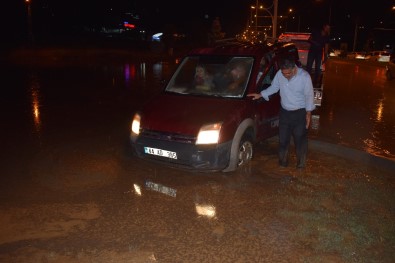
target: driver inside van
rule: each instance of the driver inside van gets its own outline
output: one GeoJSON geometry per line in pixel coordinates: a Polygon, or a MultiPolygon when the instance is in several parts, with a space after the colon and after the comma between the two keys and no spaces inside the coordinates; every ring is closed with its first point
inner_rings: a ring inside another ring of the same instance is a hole
{"type": "Polygon", "coordinates": [[[212,80],[212,76],[208,73],[206,68],[202,65],[197,65],[195,69],[194,82],[194,87],[199,90],[206,91],[210,91],[213,86],[212,80]]]}
{"type": "Polygon", "coordinates": [[[231,81],[229,85],[228,86],[228,91],[232,93],[239,93],[241,89],[243,89],[246,83],[247,79],[247,67],[246,63],[241,62],[237,64],[230,70],[231,81]]]}
{"type": "Polygon", "coordinates": [[[232,61],[230,65],[231,66],[227,65],[227,70],[223,73],[216,75],[214,79],[215,88],[221,91],[226,94],[233,95],[240,95],[245,87],[248,79],[249,69],[251,67],[251,63],[249,63],[243,60],[237,60],[236,62],[232,61]]]}

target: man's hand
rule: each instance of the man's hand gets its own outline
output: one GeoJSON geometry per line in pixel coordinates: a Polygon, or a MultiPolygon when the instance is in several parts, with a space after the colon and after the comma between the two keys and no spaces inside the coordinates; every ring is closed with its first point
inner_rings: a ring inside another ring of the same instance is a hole
{"type": "Polygon", "coordinates": [[[256,100],[262,98],[261,94],[257,93],[250,93],[252,94],[247,94],[248,97],[254,97],[251,99],[256,100]]]}
{"type": "Polygon", "coordinates": [[[311,112],[309,111],[307,112],[306,113],[306,129],[308,129],[310,125],[311,119],[311,112]]]}

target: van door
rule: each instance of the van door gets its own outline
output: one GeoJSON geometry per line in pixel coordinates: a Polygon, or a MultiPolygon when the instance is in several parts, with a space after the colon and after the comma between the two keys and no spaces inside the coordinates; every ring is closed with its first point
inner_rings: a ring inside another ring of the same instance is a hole
{"type": "MultiPolygon", "coordinates": [[[[262,98],[255,103],[255,107],[257,126],[257,139],[262,140],[274,136],[278,133],[279,119],[280,103],[280,99],[279,92],[270,96],[268,101],[262,98]]],[[[270,86],[273,79],[278,69],[276,64],[271,61],[265,68],[261,76],[258,81],[257,86],[257,91],[258,93],[270,86]]]]}

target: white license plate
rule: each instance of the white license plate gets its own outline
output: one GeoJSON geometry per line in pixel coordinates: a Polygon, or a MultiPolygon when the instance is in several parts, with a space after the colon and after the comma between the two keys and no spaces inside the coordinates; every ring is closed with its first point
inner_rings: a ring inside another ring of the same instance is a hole
{"type": "Polygon", "coordinates": [[[144,147],[144,152],[147,154],[155,155],[158,156],[165,157],[173,159],[177,159],[177,153],[175,152],[165,150],[154,148],[148,147],[144,147]]]}
{"type": "Polygon", "coordinates": [[[315,91],[314,92],[314,98],[318,100],[321,100],[322,98],[322,92],[317,90],[315,91]]]}
{"type": "Polygon", "coordinates": [[[322,99],[323,95],[322,90],[318,89],[317,89],[315,90],[314,91],[314,104],[317,106],[321,106],[322,99]]]}

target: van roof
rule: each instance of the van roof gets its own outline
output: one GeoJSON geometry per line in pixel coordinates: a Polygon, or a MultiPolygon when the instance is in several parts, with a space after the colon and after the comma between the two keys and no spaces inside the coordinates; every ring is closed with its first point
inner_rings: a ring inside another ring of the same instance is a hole
{"type": "Polygon", "coordinates": [[[296,40],[306,40],[306,41],[310,38],[311,34],[312,33],[294,32],[284,32],[286,33],[282,33],[279,37],[279,42],[288,42],[296,40]]]}
{"type": "Polygon", "coordinates": [[[239,55],[246,56],[262,56],[271,51],[275,52],[280,51],[284,49],[288,50],[296,47],[293,44],[289,43],[265,44],[254,44],[247,42],[233,41],[231,42],[227,42],[221,43],[211,47],[197,48],[190,51],[187,55],[231,55],[235,56],[239,55]]]}

